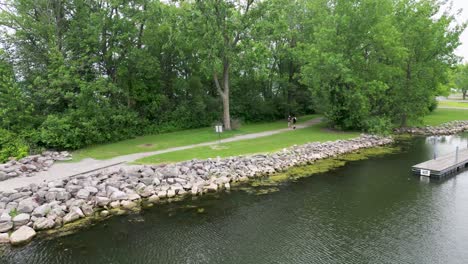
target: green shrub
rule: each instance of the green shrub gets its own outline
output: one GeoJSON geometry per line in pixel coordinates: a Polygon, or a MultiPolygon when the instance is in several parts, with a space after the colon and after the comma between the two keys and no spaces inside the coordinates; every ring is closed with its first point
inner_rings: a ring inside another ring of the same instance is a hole
{"type": "Polygon", "coordinates": [[[136,113],[122,110],[95,109],[95,113],[90,114],[81,112],[76,110],[63,115],[49,115],[40,128],[40,136],[39,143],[47,148],[62,149],[77,149],[88,145],[111,142],[130,138],[134,136],[142,133],[141,127],[142,125],[136,113]]]}
{"type": "Polygon", "coordinates": [[[437,110],[438,102],[436,99],[436,98],[432,98],[428,107],[428,110],[431,112],[433,112],[436,108],[437,110]]]}
{"type": "Polygon", "coordinates": [[[29,151],[29,147],[22,138],[4,129],[0,129],[0,163],[6,162],[11,157],[18,159],[22,158],[28,155],[29,151]]]}
{"type": "Polygon", "coordinates": [[[365,123],[366,130],[368,133],[380,135],[387,135],[392,131],[393,127],[393,125],[390,119],[383,117],[373,117],[368,119],[365,123]]]}

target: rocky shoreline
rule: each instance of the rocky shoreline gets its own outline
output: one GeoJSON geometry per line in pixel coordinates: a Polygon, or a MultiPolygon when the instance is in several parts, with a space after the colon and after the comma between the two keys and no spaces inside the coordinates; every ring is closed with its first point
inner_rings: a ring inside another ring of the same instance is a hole
{"type": "Polygon", "coordinates": [[[435,136],[452,135],[468,131],[468,121],[451,121],[453,122],[448,122],[438,126],[413,127],[401,128],[396,129],[394,133],[401,134],[409,134],[416,135],[431,136],[435,136]]]}
{"type": "Polygon", "coordinates": [[[82,218],[97,216],[102,217],[119,213],[123,210],[132,210],[140,207],[142,201],[149,203],[155,203],[163,199],[170,199],[187,195],[198,195],[230,189],[230,183],[246,181],[250,178],[261,177],[283,171],[294,166],[311,164],[315,161],[348,153],[361,149],[386,145],[393,142],[393,138],[363,135],[355,139],[321,143],[311,143],[299,146],[294,146],[275,153],[260,155],[231,157],[222,159],[194,160],[172,164],[149,166],[122,166],[121,168],[83,175],[60,181],[52,181],[37,185],[32,184],[27,187],[7,192],[0,193],[0,243],[8,243],[15,245],[27,243],[36,235],[36,231],[59,228],[82,218]]]}
{"type": "Polygon", "coordinates": [[[17,161],[13,159],[4,164],[0,164],[0,181],[7,180],[11,178],[23,176],[26,177],[32,177],[35,173],[48,170],[56,161],[70,160],[71,156],[69,152],[65,151],[60,152],[52,151],[46,151],[39,155],[34,155],[23,158],[17,161]]]}

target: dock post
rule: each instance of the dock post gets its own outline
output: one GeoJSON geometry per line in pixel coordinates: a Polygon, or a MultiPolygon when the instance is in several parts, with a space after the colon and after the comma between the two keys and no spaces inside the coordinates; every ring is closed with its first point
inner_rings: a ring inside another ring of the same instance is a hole
{"type": "Polygon", "coordinates": [[[457,145],[456,149],[455,162],[456,163],[458,163],[458,156],[459,152],[459,148],[457,145]]]}

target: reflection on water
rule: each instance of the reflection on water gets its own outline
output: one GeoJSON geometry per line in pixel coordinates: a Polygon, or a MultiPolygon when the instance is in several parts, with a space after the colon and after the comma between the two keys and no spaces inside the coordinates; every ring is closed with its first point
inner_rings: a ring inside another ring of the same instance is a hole
{"type": "Polygon", "coordinates": [[[455,152],[457,147],[461,150],[468,148],[468,141],[464,138],[459,136],[455,136],[432,136],[426,138],[426,142],[427,152],[431,155],[427,158],[433,158],[434,154],[438,157],[441,156],[453,153],[455,152]]]}
{"type": "MultiPolygon", "coordinates": [[[[417,138],[400,144],[403,150],[399,153],[350,163],[333,171],[285,183],[278,187],[281,191],[258,195],[237,191],[161,206],[144,211],[139,215],[115,217],[75,234],[49,240],[39,239],[25,247],[6,250],[0,258],[0,263],[331,263],[468,263],[468,172],[437,182],[427,182],[411,174],[411,166],[432,157],[434,146],[430,138],[417,138]]],[[[441,155],[467,144],[467,135],[436,138],[436,149],[441,155]]]]}

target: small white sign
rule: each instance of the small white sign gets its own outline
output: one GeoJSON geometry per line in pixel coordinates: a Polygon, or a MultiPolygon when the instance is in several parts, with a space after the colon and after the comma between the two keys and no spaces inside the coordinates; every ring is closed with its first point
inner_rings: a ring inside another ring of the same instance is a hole
{"type": "Polygon", "coordinates": [[[222,133],[223,132],[222,129],[223,131],[222,126],[215,126],[216,133],[222,133]]]}
{"type": "Polygon", "coordinates": [[[426,170],[422,169],[420,171],[420,175],[425,176],[430,176],[431,173],[430,170],[426,170]]]}

